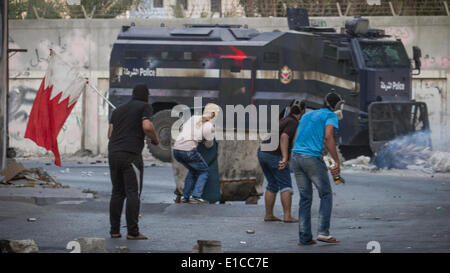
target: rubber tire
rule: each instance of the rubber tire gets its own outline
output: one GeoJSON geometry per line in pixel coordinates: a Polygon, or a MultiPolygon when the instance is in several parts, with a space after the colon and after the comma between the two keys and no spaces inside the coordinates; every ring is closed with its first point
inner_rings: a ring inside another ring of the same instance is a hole
{"type": "Polygon", "coordinates": [[[171,110],[169,109],[167,110],[162,110],[156,113],[152,118],[152,122],[155,128],[156,133],[160,144],[156,146],[150,143],[150,139],[146,138],[147,146],[151,154],[156,158],[164,162],[171,162],[171,148],[170,143],[171,139],[170,130],[173,123],[179,118],[171,117],[171,110]]]}

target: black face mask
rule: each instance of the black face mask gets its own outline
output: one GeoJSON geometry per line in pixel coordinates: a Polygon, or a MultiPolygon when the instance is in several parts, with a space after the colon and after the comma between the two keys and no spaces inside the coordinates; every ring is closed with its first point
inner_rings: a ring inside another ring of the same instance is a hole
{"type": "Polygon", "coordinates": [[[136,85],[133,90],[132,97],[133,100],[137,100],[141,101],[148,102],[149,96],[148,87],[144,84],[138,84],[140,85],[136,85]]]}

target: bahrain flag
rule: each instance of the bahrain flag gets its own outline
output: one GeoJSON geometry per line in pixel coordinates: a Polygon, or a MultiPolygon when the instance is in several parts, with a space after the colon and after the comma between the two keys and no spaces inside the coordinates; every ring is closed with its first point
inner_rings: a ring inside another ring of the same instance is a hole
{"type": "Polygon", "coordinates": [[[61,161],[57,141],[57,137],[68,116],[70,114],[86,85],[86,81],[77,70],[67,64],[53,51],[51,51],[47,70],[35,98],[29,117],[25,134],[25,137],[33,141],[39,146],[53,152],[55,159],[55,164],[61,167],[61,161]]]}

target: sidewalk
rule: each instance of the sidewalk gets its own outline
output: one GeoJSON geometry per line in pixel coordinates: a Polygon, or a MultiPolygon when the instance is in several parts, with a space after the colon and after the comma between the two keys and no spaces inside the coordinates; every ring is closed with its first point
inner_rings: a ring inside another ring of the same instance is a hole
{"type": "Polygon", "coordinates": [[[59,200],[89,200],[94,198],[94,193],[83,193],[83,190],[71,188],[47,188],[37,187],[33,188],[27,187],[22,187],[18,188],[12,187],[0,187],[0,201],[10,201],[25,202],[35,204],[44,204],[53,201],[55,202],[59,200]]]}

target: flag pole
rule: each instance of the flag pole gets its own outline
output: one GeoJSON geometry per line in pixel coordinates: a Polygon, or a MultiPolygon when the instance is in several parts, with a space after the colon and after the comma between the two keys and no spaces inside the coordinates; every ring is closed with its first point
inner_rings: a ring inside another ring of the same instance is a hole
{"type": "MultiPolygon", "coordinates": [[[[78,70],[78,74],[82,77],[86,79],[86,84],[90,87],[100,96],[114,109],[116,109],[116,107],[102,94],[101,93],[95,86],[90,84],[88,79],[82,76],[82,75],[78,70]]],[[[67,65],[67,66],[72,67],[72,65],[68,63],[64,60],[61,57],[60,60],[61,61],[67,65]]],[[[55,50],[50,49],[50,56],[53,55],[57,56],[57,54],[53,51],[55,50]]]]}
{"type": "Polygon", "coordinates": [[[116,107],[102,94],[101,93],[95,86],[90,84],[88,79],[87,81],[86,79],[86,84],[90,87],[100,96],[114,109],[116,109],[116,107]]]}

